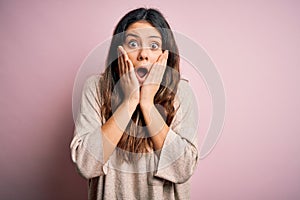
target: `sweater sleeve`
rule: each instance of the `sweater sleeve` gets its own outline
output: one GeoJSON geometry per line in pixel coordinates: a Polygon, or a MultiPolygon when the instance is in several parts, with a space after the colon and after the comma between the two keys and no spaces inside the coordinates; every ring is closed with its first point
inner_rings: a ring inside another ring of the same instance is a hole
{"type": "Polygon", "coordinates": [[[74,136],[70,145],[72,161],[75,163],[80,174],[87,179],[103,175],[103,165],[104,165],[103,161],[102,140],[100,115],[99,111],[99,107],[97,103],[97,94],[96,90],[99,78],[99,76],[95,75],[88,78],[85,83],[83,88],[80,107],[75,124],[74,136]]]}
{"type": "Polygon", "coordinates": [[[170,126],[170,129],[164,142],[163,148],[160,151],[156,171],[153,176],[164,179],[174,183],[183,183],[187,181],[192,175],[194,171],[198,161],[197,133],[198,113],[196,101],[192,91],[187,81],[181,80],[178,87],[178,91],[176,96],[179,106],[176,114],[170,126]]]}

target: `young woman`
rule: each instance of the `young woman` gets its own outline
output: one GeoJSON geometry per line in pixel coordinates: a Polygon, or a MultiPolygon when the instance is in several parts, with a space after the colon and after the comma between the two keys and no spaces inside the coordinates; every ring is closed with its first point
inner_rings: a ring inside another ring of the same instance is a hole
{"type": "Polygon", "coordinates": [[[169,25],[161,13],[154,9],[139,8],[131,11],[124,16],[117,25],[114,31],[106,63],[107,67],[103,74],[90,77],[86,82],[84,86],[79,114],[76,121],[74,137],[71,143],[71,149],[72,159],[81,174],[89,180],[89,199],[106,199],[110,200],[117,199],[189,199],[189,180],[196,166],[198,159],[197,139],[196,135],[197,125],[197,114],[194,96],[186,80],[181,79],[179,71],[179,56],[177,46],[172,32],[169,25]]]}

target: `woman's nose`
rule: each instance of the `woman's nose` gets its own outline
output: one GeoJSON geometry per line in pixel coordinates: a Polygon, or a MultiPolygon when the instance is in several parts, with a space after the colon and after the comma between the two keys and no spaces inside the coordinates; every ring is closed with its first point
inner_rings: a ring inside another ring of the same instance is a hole
{"type": "Polygon", "coordinates": [[[148,60],[148,52],[147,48],[141,48],[140,50],[139,48],[138,60],[140,61],[144,60],[148,60]]]}

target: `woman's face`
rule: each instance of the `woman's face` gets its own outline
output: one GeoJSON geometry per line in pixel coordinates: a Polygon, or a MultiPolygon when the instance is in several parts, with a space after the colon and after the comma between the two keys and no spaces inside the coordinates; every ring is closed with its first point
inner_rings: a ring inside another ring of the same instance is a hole
{"type": "Polygon", "coordinates": [[[151,68],[152,64],[156,62],[162,53],[162,38],[160,32],[149,23],[145,21],[139,21],[130,25],[127,29],[125,33],[125,41],[123,47],[127,53],[129,58],[132,62],[135,69],[136,75],[141,85],[145,80],[147,75],[151,68]]]}

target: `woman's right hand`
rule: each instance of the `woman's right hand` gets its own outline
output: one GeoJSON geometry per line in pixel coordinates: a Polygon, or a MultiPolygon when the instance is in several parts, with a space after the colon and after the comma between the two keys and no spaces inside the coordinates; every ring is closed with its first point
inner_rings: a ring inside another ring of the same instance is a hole
{"type": "Polygon", "coordinates": [[[119,54],[118,58],[118,62],[120,77],[119,83],[121,88],[124,95],[124,101],[130,103],[130,105],[132,105],[137,106],[139,102],[140,96],[140,89],[139,91],[140,86],[137,77],[136,77],[133,65],[131,61],[128,57],[127,53],[122,46],[118,46],[118,54],[119,54]]]}

